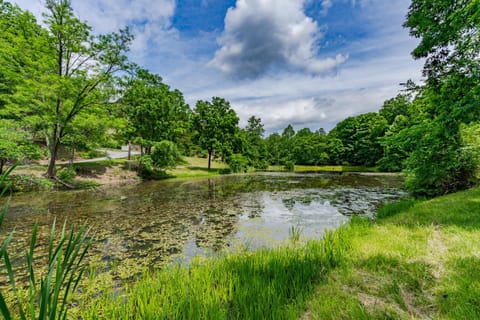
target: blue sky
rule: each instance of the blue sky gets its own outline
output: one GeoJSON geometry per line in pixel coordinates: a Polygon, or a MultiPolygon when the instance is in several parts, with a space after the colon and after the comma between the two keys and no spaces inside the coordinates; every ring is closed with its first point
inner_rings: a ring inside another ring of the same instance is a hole
{"type": "MultiPolygon", "coordinates": [[[[89,23],[97,34],[111,32],[128,25],[135,36],[129,55],[133,61],[162,76],[167,84],[182,91],[187,102],[193,107],[196,101],[209,99],[213,96],[223,97],[230,101],[244,125],[249,116],[254,115],[261,118],[268,133],[282,130],[290,123],[296,130],[306,127],[315,130],[322,127],[329,130],[346,117],[379,109],[385,99],[395,96],[401,89],[399,84],[409,79],[420,80],[422,61],[414,61],[409,54],[417,43],[402,26],[409,4],[408,0],[164,0],[72,0],[72,5],[78,16],[89,23]]],[[[23,8],[31,11],[41,20],[42,0],[14,0],[23,8]]]]}

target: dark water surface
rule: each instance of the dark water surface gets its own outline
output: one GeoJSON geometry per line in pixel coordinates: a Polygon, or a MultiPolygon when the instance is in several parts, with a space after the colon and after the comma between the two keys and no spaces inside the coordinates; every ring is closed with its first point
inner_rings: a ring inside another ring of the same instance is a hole
{"type": "Polygon", "coordinates": [[[130,186],[101,190],[58,192],[17,195],[13,196],[8,214],[0,231],[0,240],[4,239],[8,231],[15,227],[15,236],[10,248],[11,254],[15,256],[26,250],[33,224],[38,220],[41,240],[47,238],[52,223],[55,219],[60,227],[66,219],[68,225],[73,224],[80,225],[86,221],[92,228],[96,239],[90,253],[92,258],[109,263],[149,266],[156,266],[172,259],[182,259],[201,253],[210,253],[239,245],[253,248],[276,245],[287,240],[292,226],[301,232],[301,238],[321,238],[324,230],[338,227],[352,215],[373,216],[379,204],[406,196],[400,189],[402,178],[391,176],[376,176],[353,174],[306,174],[266,173],[262,174],[221,176],[213,178],[148,182],[130,186]]]}

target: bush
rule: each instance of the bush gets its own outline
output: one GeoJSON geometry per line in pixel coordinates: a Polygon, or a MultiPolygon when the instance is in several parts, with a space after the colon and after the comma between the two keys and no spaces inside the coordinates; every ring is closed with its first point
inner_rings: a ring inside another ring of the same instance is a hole
{"type": "Polygon", "coordinates": [[[248,163],[248,159],[242,155],[240,154],[233,154],[227,158],[227,164],[229,165],[231,172],[236,173],[242,172],[246,172],[247,171],[248,163]]]}
{"type": "Polygon", "coordinates": [[[411,129],[418,130],[422,133],[421,137],[417,142],[415,149],[405,163],[408,175],[405,185],[408,190],[415,195],[431,197],[454,192],[471,187],[474,183],[476,169],[476,165],[472,153],[468,150],[464,149],[458,133],[453,125],[449,127],[444,123],[438,122],[425,123],[421,128],[418,126],[411,129]]]}
{"type": "Polygon", "coordinates": [[[290,160],[286,161],[285,160],[284,166],[285,170],[291,172],[293,172],[295,168],[295,162],[290,160]]]}
{"type": "Polygon", "coordinates": [[[77,174],[75,170],[71,168],[63,168],[57,172],[57,177],[61,180],[65,182],[69,182],[73,180],[77,174]]]}
{"type": "Polygon", "coordinates": [[[164,140],[153,145],[153,149],[151,153],[151,158],[153,166],[159,169],[163,170],[176,167],[175,166],[183,161],[181,156],[175,143],[170,141],[164,140]]]}

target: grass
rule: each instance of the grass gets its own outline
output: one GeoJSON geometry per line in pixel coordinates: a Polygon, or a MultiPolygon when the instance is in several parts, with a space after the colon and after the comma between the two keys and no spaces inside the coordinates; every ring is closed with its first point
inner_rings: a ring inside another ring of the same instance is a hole
{"type": "Polygon", "coordinates": [[[480,318],[480,189],[478,188],[426,201],[416,201],[408,200],[400,203],[388,205],[381,209],[379,221],[372,225],[366,222],[353,222],[352,228],[351,252],[341,266],[329,274],[327,280],[317,287],[315,296],[310,303],[304,319],[369,319],[374,318],[397,319],[432,318],[447,319],[469,319],[480,318]]]}
{"type": "Polygon", "coordinates": [[[81,299],[83,305],[79,306],[76,316],[83,319],[295,319],[299,317],[314,291],[315,286],[340,262],[348,247],[346,239],[349,227],[344,227],[339,232],[329,233],[324,242],[311,242],[300,248],[293,246],[275,249],[265,249],[253,252],[243,251],[214,258],[199,258],[187,266],[175,265],[153,273],[145,273],[141,279],[132,285],[128,284],[110,293],[94,296],[87,294],[81,299]]]}
{"type": "Polygon", "coordinates": [[[171,170],[167,170],[167,174],[172,177],[177,178],[203,177],[209,176],[213,176],[221,174],[228,171],[229,166],[222,162],[212,161],[211,164],[211,169],[212,170],[208,171],[208,159],[204,158],[189,157],[185,157],[184,159],[186,163],[171,170]]]}

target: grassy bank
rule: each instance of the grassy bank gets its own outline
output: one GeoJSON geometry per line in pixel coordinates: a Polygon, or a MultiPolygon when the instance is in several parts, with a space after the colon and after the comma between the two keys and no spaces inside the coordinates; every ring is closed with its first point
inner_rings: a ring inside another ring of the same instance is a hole
{"type": "MultiPolygon", "coordinates": [[[[102,294],[93,295],[86,290],[79,308],[73,311],[72,315],[86,319],[319,319],[361,319],[382,318],[401,319],[426,318],[465,319],[480,318],[480,188],[422,202],[410,200],[385,206],[380,212],[380,219],[374,224],[366,220],[354,219],[351,223],[328,235],[325,240],[252,252],[244,251],[215,258],[204,258],[194,261],[188,266],[174,266],[152,273],[147,273],[136,282],[111,289],[104,289],[102,294]]],[[[96,283],[93,276],[89,281],[96,283]]]]}
{"type": "Polygon", "coordinates": [[[428,318],[451,319],[480,319],[480,189],[477,188],[423,202],[409,201],[384,207],[380,212],[381,218],[373,225],[363,222],[357,222],[352,225],[351,250],[340,267],[330,273],[326,281],[316,288],[316,296],[311,301],[304,319],[363,319],[378,318],[407,319],[428,318]]]}

